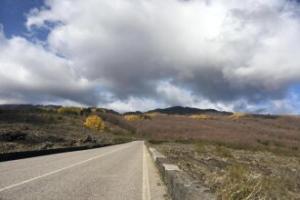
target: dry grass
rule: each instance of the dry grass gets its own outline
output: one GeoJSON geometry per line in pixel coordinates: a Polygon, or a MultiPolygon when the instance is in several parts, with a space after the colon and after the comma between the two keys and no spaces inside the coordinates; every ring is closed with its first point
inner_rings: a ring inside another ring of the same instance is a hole
{"type": "Polygon", "coordinates": [[[242,118],[244,118],[248,116],[246,113],[234,113],[228,117],[229,119],[234,120],[238,120],[242,118]]]}
{"type": "Polygon", "coordinates": [[[300,157],[279,155],[272,152],[264,151],[250,151],[246,149],[239,149],[231,148],[227,146],[223,146],[219,144],[206,142],[205,141],[192,144],[174,143],[164,143],[154,145],[161,151],[173,162],[179,165],[179,167],[187,172],[196,180],[207,186],[217,195],[218,199],[226,200],[230,199],[235,200],[258,199],[300,199],[300,157]]]}
{"type": "Polygon", "coordinates": [[[214,119],[214,117],[212,116],[201,114],[197,115],[191,115],[190,118],[197,120],[207,120],[214,119]]]}
{"type": "Polygon", "coordinates": [[[128,121],[134,121],[140,120],[144,119],[140,116],[142,115],[138,115],[130,114],[131,115],[126,115],[125,114],[124,119],[128,121]]]}
{"type": "Polygon", "coordinates": [[[214,120],[195,120],[188,116],[156,116],[148,121],[141,121],[132,123],[139,131],[145,135],[150,135],[151,140],[157,148],[165,154],[171,162],[178,164],[180,168],[187,172],[196,180],[207,186],[222,200],[270,199],[281,200],[300,199],[300,118],[295,116],[246,115],[240,113],[236,113],[230,116],[213,116],[214,120]]]}
{"type": "Polygon", "coordinates": [[[128,121],[137,121],[151,119],[151,117],[148,113],[148,115],[140,114],[126,114],[128,115],[124,115],[124,119],[128,121]]]}
{"type": "Polygon", "coordinates": [[[106,126],[106,128],[100,133],[95,129],[86,128],[84,125],[85,120],[91,113],[86,111],[87,114],[75,112],[62,112],[58,113],[57,110],[43,109],[35,109],[31,110],[0,110],[0,153],[38,149],[53,148],[60,147],[84,145],[91,143],[113,143],[118,140],[130,141],[135,137],[134,132],[134,128],[129,125],[121,116],[107,113],[94,113],[101,116],[106,126]],[[86,138],[90,136],[91,140],[86,138]]]}
{"type": "Polygon", "coordinates": [[[147,113],[144,115],[151,117],[149,118],[155,117],[161,115],[165,115],[160,113],[154,112],[150,112],[152,113],[147,113]]]}
{"type": "Polygon", "coordinates": [[[279,117],[251,116],[243,117],[238,120],[229,119],[228,116],[213,116],[214,120],[195,120],[188,116],[158,115],[151,118],[151,120],[144,120],[130,121],[129,123],[137,129],[138,134],[150,139],[150,140],[165,141],[174,141],[178,140],[183,141],[199,141],[197,140],[219,143],[236,149],[245,148],[252,150],[269,150],[280,153],[284,155],[295,155],[300,153],[300,118],[298,117],[287,116],[279,117]]]}

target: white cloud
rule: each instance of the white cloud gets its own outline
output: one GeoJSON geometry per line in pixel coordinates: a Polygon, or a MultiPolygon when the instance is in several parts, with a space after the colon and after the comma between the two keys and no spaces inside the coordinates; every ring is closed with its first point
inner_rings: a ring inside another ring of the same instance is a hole
{"type": "Polygon", "coordinates": [[[72,62],[66,59],[57,56],[51,52],[48,51],[38,44],[34,44],[21,37],[14,37],[10,39],[6,39],[2,32],[0,38],[1,36],[0,53],[0,64],[1,62],[0,71],[0,95],[3,102],[7,99],[13,102],[28,102],[37,100],[38,102],[45,98],[60,98],[64,97],[67,99],[72,99],[76,101],[83,100],[79,95],[91,90],[93,84],[72,70],[72,62]]]}
{"type": "Polygon", "coordinates": [[[157,108],[158,107],[164,107],[168,105],[164,104],[161,104],[156,101],[156,100],[151,99],[147,99],[131,97],[130,98],[124,101],[119,100],[113,101],[109,103],[105,104],[98,105],[106,108],[115,110],[119,112],[128,112],[141,111],[145,111],[157,108]]]}
{"type": "Polygon", "coordinates": [[[45,28],[49,29],[49,36],[44,47],[20,37],[7,39],[3,36],[0,37],[4,44],[0,48],[0,74],[2,85],[10,85],[10,90],[21,94],[22,98],[28,98],[25,91],[29,91],[35,95],[69,100],[85,104],[103,104],[123,110],[133,110],[160,105],[182,104],[203,107],[207,106],[224,109],[234,109],[244,102],[248,107],[265,102],[284,100],[289,86],[300,81],[300,20],[299,15],[300,7],[296,1],[276,0],[233,0],[227,1],[209,0],[192,0],[188,1],[170,0],[102,0],[47,0],[45,8],[40,10],[34,9],[28,15],[26,24],[29,30],[34,31],[45,28]]]}

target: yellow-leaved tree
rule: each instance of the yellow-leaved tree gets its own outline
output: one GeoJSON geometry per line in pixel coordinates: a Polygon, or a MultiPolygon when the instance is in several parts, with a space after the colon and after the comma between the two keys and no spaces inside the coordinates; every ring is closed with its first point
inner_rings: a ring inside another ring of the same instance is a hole
{"type": "Polygon", "coordinates": [[[84,124],[85,127],[96,130],[103,130],[105,127],[104,121],[98,116],[96,115],[92,115],[88,117],[87,117],[84,124]]]}

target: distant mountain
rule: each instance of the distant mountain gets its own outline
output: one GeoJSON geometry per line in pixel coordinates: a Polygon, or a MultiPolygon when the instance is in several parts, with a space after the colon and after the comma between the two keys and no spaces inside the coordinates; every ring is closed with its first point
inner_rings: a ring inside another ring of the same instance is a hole
{"type": "MultiPolygon", "coordinates": [[[[160,108],[152,110],[145,112],[135,111],[137,112],[127,112],[122,114],[125,115],[134,114],[153,113],[153,112],[172,115],[173,114],[182,115],[201,114],[222,115],[230,115],[233,113],[229,112],[220,111],[213,109],[202,109],[190,107],[174,106],[172,107],[164,108],[160,108]]],[[[27,110],[46,109],[57,109],[61,107],[60,105],[40,105],[20,104],[3,104],[5,105],[0,105],[0,110],[27,110]]],[[[83,108],[86,110],[90,110],[96,112],[102,112],[109,113],[117,115],[121,114],[111,109],[92,107],[87,107],[89,108],[83,108]]]]}
{"type": "Polygon", "coordinates": [[[152,113],[154,112],[166,114],[174,114],[183,115],[200,114],[207,114],[224,115],[230,115],[233,113],[229,112],[220,111],[213,109],[202,109],[190,107],[174,106],[175,107],[170,107],[162,109],[156,109],[145,112],[148,113],[152,113]]]}

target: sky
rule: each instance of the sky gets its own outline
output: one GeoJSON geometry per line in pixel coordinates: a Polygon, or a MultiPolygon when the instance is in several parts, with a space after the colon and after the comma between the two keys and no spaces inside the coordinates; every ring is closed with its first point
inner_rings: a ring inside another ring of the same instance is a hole
{"type": "Polygon", "coordinates": [[[128,111],[142,110],[179,105],[239,112],[247,112],[281,114],[300,114],[300,4],[293,0],[126,0],[0,0],[0,104],[60,104],[68,106],[95,106],[111,108],[121,112],[128,111]]]}

